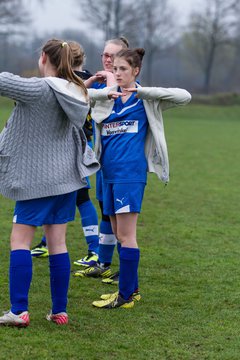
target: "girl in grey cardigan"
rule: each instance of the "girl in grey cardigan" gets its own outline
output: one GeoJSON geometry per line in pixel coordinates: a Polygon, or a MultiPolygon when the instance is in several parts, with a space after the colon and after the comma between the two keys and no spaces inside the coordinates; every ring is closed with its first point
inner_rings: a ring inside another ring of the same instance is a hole
{"type": "Polygon", "coordinates": [[[68,43],[55,39],[51,39],[43,46],[41,55],[39,59],[39,68],[42,78],[22,78],[13,74],[5,73],[0,73],[0,95],[8,97],[15,101],[16,105],[9,120],[0,135],[0,194],[16,201],[11,238],[10,268],[9,273],[11,309],[0,318],[0,325],[29,326],[28,296],[32,275],[32,262],[30,248],[36,226],[44,226],[49,249],[50,277],[52,304],[51,312],[47,316],[47,320],[52,321],[57,324],[65,324],[69,321],[66,311],[70,271],[70,263],[65,241],[67,222],[74,219],[76,203],[76,191],[86,185],[85,177],[94,173],[98,170],[99,166],[92,151],[88,146],[82,128],[89,110],[87,91],[81,79],[72,72],[73,55],[68,43]]]}

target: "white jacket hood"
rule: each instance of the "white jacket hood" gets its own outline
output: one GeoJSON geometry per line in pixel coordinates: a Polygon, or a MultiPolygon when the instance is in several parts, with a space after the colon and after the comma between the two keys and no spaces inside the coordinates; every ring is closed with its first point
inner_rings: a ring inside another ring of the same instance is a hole
{"type": "Polygon", "coordinates": [[[63,110],[66,114],[70,121],[78,128],[82,127],[86,119],[89,109],[89,105],[85,96],[81,88],[75,84],[64,79],[59,78],[55,77],[45,77],[44,79],[53,90],[57,99],[63,110]]]}

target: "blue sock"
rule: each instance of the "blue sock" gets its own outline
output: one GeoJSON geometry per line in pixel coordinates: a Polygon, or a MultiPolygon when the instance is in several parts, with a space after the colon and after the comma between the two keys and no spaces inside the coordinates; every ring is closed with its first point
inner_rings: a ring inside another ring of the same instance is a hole
{"type": "Polygon", "coordinates": [[[14,314],[18,314],[24,311],[28,311],[28,295],[32,278],[32,261],[31,252],[28,250],[13,250],[10,254],[9,280],[10,299],[11,305],[11,310],[14,314]]]}
{"type": "Polygon", "coordinates": [[[91,200],[89,200],[79,205],[78,208],[80,213],[82,226],[83,228],[84,234],[88,247],[88,251],[94,252],[98,254],[99,241],[98,230],[98,219],[97,212],[91,200]]]}
{"type": "Polygon", "coordinates": [[[68,253],[60,253],[62,254],[49,255],[50,278],[51,293],[52,301],[52,314],[56,314],[60,312],[66,312],[67,302],[68,301],[67,297],[69,285],[70,275],[70,259],[68,253]]]}
{"type": "Polygon", "coordinates": [[[99,248],[99,262],[102,264],[111,264],[115,246],[117,242],[117,240],[115,236],[112,231],[111,222],[102,220],[100,224],[99,248]]]}
{"type": "Polygon", "coordinates": [[[135,289],[138,270],[138,266],[140,257],[140,250],[137,248],[133,248],[121,247],[120,256],[120,263],[119,286],[119,292],[122,297],[126,300],[131,296],[136,289],[135,289]]]}
{"type": "Polygon", "coordinates": [[[41,240],[41,242],[44,246],[48,245],[46,243],[46,236],[44,235],[41,240]]]}
{"type": "Polygon", "coordinates": [[[121,244],[118,240],[117,244],[117,248],[119,256],[120,256],[121,246],[121,244]]]}
{"type": "Polygon", "coordinates": [[[134,292],[139,290],[138,276],[138,272],[137,274],[135,282],[134,291],[134,292]]]}

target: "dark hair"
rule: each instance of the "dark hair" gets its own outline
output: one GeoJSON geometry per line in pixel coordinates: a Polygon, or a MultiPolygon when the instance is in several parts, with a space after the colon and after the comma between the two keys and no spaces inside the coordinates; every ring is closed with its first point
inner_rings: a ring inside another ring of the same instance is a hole
{"type": "Polygon", "coordinates": [[[49,58],[50,63],[56,68],[56,76],[67,80],[70,82],[72,82],[81,87],[85,95],[87,95],[87,90],[82,80],[76,75],[74,73],[72,69],[74,62],[74,54],[69,44],[63,40],[55,39],[50,39],[42,48],[42,50],[49,58]]]}
{"type": "Polygon", "coordinates": [[[72,41],[68,41],[68,45],[69,45],[73,55],[73,63],[72,65],[73,69],[75,68],[83,65],[86,57],[85,54],[84,50],[78,42],[72,41]]]}
{"type": "Polygon", "coordinates": [[[124,49],[130,48],[129,47],[129,43],[127,39],[123,36],[118,37],[120,38],[116,38],[108,40],[105,42],[105,46],[109,44],[119,45],[120,46],[124,49]]]}
{"type": "Polygon", "coordinates": [[[142,48],[136,48],[134,49],[123,49],[118,52],[114,57],[115,58],[120,57],[125,59],[132,68],[134,68],[139,67],[139,73],[142,65],[142,60],[145,53],[145,50],[142,48]]]}

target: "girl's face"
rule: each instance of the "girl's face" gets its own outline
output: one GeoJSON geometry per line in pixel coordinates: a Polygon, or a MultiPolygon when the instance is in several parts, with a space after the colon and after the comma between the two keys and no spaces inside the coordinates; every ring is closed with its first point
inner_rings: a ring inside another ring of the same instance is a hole
{"type": "Polygon", "coordinates": [[[116,57],[114,60],[113,71],[114,76],[117,83],[121,88],[127,88],[134,87],[135,85],[136,76],[139,74],[139,69],[138,67],[134,68],[130,66],[130,65],[124,58],[120,57],[116,57]]]}
{"type": "Polygon", "coordinates": [[[113,72],[113,59],[114,55],[118,53],[121,49],[122,51],[122,47],[119,45],[111,44],[106,45],[103,51],[102,58],[102,62],[104,70],[107,71],[113,72]]]}

